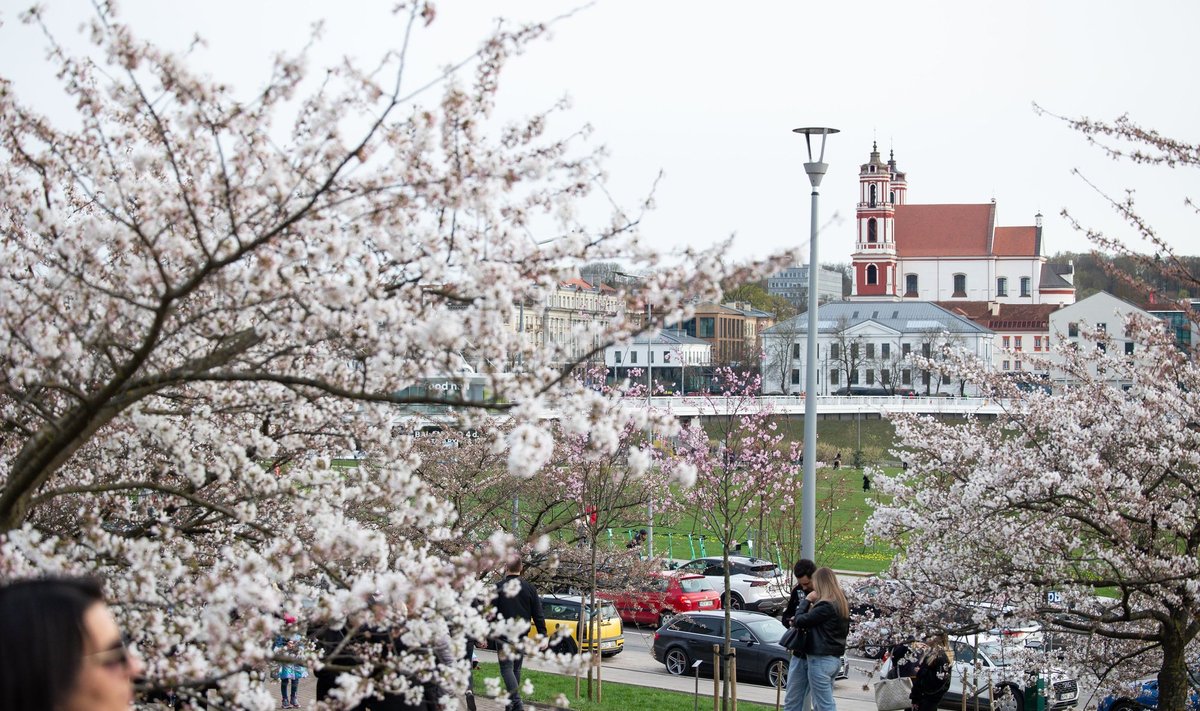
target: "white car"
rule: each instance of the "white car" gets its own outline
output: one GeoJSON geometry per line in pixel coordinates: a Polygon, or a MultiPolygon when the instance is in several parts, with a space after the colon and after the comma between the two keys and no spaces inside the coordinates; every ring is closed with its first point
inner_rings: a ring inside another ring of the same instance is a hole
{"type": "Polygon", "coordinates": [[[726,592],[722,557],[715,556],[693,560],[677,568],[681,571],[703,575],[716,591],[721,593],[724,601],[730,608],[762,612],[775,615],[786,607],[790,590],[782,570],[771,561],[744,556],[730,556],[730,590],[726,592]]]}
{"type": "MultiPolygon", "coordinates": [[[[991,699],[995,700],[995,711],[1023,711],[1027,681],[1025,666],[1038,661],[1038,651],[1000,635],[981,634],[967,637],[955,637],[950,640],[954,658],[953,672],[949,689],[939,704],[941,708],[960,709],[965,696],[967,708],[989,711],[993,708],[991,699]]],[[[1055,669],[1044,669],[1043,673],[1049,675],[1045,687],[1045,708],[1049,711],[1058,711],[1076,707],[1078,700],[1078,682],[1055,669]]],[[[891,671],[892,660],[887,658],[880,671],[880,677],[885,679],[891,671]]]]}

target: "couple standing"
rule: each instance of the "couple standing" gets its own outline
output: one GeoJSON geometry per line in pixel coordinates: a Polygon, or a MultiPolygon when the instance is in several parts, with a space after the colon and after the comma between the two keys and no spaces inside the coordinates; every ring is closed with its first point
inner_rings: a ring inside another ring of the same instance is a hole
{"type": "Polygon", "coordinates": [[[803,711],[805,697],[811,692],[813,711],[836,711],[833,695],[833,683],[846,649],[846,639],[849,629],[849,608],[847,600],[833,571],[828,567],[817,568],[813,561],[801,558],[794,567],[796,584],[781,618],[785,626],[799,629],[801,634],[791,649],[792,654],[787,675],[787,689],[783,707],[785,711],[803,711]]]}

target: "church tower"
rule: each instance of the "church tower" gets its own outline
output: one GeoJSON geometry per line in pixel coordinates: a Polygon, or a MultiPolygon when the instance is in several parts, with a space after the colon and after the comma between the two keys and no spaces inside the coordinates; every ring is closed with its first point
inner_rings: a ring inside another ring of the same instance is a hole
{"type": "Polygon", "coordinates": [[[857,231],[855,249],[852,255],[853,277],[852,296],[877,298],[901,296],[897,263],[894,226],[895,220],[895,205],[905,203],[907,186],[904,174],[897,171],[893,153],[886,164],[881,160],[877,145],[873,143],[869,162],[860,166],[860,194],[857,206],[857,231]]]}

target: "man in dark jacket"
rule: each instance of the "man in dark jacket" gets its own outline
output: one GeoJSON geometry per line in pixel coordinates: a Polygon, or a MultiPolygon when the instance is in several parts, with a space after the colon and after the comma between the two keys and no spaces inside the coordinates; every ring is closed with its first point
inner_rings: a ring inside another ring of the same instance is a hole
{"type": "MultiPolygon", "coordinates": [[[[541,603],[536,590],[529,582],[520,577],[523,567],[521,559],[514,559],[507,567],[505,578],[497,584],[495,603],[498,616],[507,620],[523,620],[526,627],[532,622],[540,635],[546,636],[547,630],[541,603]]],[[[520,639],[501,639],[497,650],[501,675],[510,698],[506,711],[523,711],[523,704],[520,695],[520,678],[523,654],[516,645],[520,639]]]]}
{"type": "Polygon", "coordinates": [[[781,621],[785,627],[790,627],[799,602],[804,597],[813,590],[811,577],[816,569],[815,561],[807,559],[800,559],[795,564],[793,569],[795,584],[791,591],[788,603],[781,616],[781,621]]]}

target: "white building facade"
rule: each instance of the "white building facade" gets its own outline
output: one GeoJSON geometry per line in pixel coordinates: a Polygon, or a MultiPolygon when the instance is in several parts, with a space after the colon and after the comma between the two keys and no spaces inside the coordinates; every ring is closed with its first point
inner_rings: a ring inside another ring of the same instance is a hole
{"type": "MultiPolygon", "coordinates": [[[[809,283],[809,270],[807,265],[790,267],[767,278],[767,290],[769,294],[783,297],[796,306],[806,306],[809,283]]],[[[842,299],[842,272],[821,268],[817,272],[818,286],[818,303],[842,299]]]]}
{"type": "MultiPolygon", "coordinates": [[[[1050,333],[1058,348],[1051,352],[1051,365],[1062,363],[1064,359],[1061,349],[1070,348],[1079,350],[1100,348],[1136,359],[1139,346],[1126,330],[1126,321],[1132,314],[1163,323],[1165,329],[1167,324],[1148,312],[1107,292],[1099,292],[1050,314],[1050,333]],[[1108,335],[1108,343],[1103,343],[1087,337],[1087,333],[1098,330],[1108,335]]],[[[1051,367],[1051,378],[1057,386],[1069,385],[1069,378],[1060,368],[1051,367]]],[[[1094,364],[1091,369],[1095,375],[1094,364]]]]}
{"type": "MultiPolygon", "coordinates": [[[[954,381],[950,376],[918,367],[914,360],[917,355],[938,360],[946,347],[964,351],[988,364],[992,362],[993,332],[968,319],[928,302],[879,300],[832,302],[818,308],[818,332],[817,395],[859,394],[913,394],[976,395],[978,391],[973,384],[954,381]]],[[[763,335],[765,356],[763,394],[803,394],[806,375],[807,337],[807,315],[801,315],[766,330],[763,335]],[[785,377],[770,377],[779,370],[785,377]]]]}
{"type": "Polygon", "coordinates": [[[652,333],[639,335],[628,343],[608,346],[604,353],[604,363],[608,369],[610,381],[631,378],[654,383],[668,393],[683,393],[694,392],[706,387],[711,376],[712,356],[712,345],[707,341],[692,337],[681,331],[671,330],[660,330],[652,333]]]}

